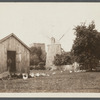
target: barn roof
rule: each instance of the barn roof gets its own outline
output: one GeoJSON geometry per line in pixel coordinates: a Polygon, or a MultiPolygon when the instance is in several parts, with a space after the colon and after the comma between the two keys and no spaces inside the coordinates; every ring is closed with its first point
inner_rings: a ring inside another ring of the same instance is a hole
{"type": "Polygon", "coordinates": [[[30,48],[24,43],[13,33],[11,33],[11,34],[7,36],[0,40],[0,43],[4,42],[6,40],[12,36],[16,39],[25,47],[30,51],[30,48]]]}

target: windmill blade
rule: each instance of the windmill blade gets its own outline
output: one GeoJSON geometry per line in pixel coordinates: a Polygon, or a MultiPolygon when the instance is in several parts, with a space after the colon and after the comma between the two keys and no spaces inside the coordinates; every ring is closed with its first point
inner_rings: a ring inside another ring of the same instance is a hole
{"type": "Polygon", "coordinates": [[[49,39],[52,39],[46,34],[42,33],[42,35],[49,39]]]}
{"type": "Polygon", "coordinates": [[[51,39],[49,36],[45,35],[48,39],[51,39]]]}
{"type": "Polygon", "coordinates": [[[61,38],[60,37],[59,41],[63,38],[65,34],[63,34],[61,38]]]}
{"type": "Polygon", "coordinates": [[[62,37],[58,40],[60,41],[66,34],[69,30],[70,28],[61,36],[62,37]]]}

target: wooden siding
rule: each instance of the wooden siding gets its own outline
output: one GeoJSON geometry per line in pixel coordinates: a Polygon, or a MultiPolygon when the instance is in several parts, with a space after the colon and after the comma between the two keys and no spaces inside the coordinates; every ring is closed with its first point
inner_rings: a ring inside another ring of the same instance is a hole
{"type": "Polygon", "coordinates": [[[7,67],[4,67],[7,65],[6,60],[5,50],[4,45],[0,44],[0,73],[5,72],[3,71],[7,70],[7,67]]]}
{"type": "Polygon", "coordinates": [[[16,39],[12,36],[6,40],[5,41],[1,43],[0,48],[0,60],[2,59],[2,61],[0,61],[0,64],[1,66],[2,64],[2,68],[0,65],[0,71],[0,72],[8,70],[7,69],[7,51],[16,51],[16,72],[29,72],[30,57],[30,53],[28,49],[24,46],[16,39]],[[20,60],[21,57],[21,62],[20,60]]]}

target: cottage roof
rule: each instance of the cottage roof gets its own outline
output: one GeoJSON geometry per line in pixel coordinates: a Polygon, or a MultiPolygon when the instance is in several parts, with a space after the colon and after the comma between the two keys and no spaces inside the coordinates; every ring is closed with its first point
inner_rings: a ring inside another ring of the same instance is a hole
{"type": "Polygon", "coordinates": [[[4,42],[6,40],[12,36],[16,39],[25,47],[30,51],[30,48],[24,43],[13,33],[11,33],[11,34],[7,36],[0,40],[0,43],[4,42]]]}

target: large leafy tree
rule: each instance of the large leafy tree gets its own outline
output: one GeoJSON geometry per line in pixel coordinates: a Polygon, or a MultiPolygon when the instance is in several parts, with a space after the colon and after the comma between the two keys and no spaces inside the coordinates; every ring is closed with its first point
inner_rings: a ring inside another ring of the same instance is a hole
{"type": "Polygon", "coordinates": [[[74,41],[73,48],[72,46],[72,51],[71,51],[74,57],[74,60],[78,62],[83,64],[85,67],[85,69],[88,69],[93,70],[91,69],[97,66],[95,65],[99,62],[100,56],[100,34],[95,28],[95,23],[92,21],[87,27],[84,22],[83,24],[77,26],[74,28],[75,32],[76,38],[74,41]]]}

